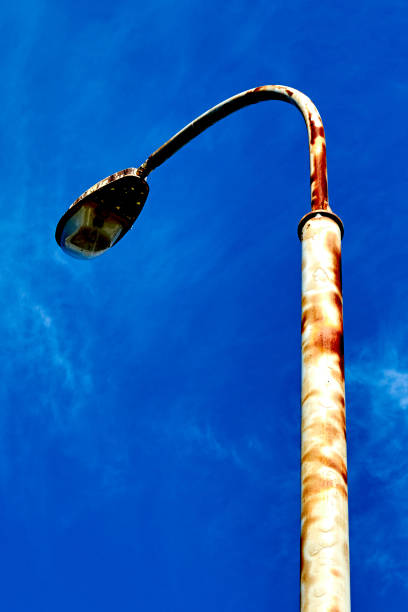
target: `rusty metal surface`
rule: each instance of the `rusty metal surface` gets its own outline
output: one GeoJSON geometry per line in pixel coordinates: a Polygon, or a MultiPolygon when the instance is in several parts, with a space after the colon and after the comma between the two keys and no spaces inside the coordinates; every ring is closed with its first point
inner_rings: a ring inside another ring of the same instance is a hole
{"type": "MultiPolygon", "coordinates": [[[[141,178],[140,176],[139,169],[131,167],[117,172],[101,180],[80,195],[73,203],[70,207],[71,208],[75,206],[80,202],[89,196],[93,195],[97,192],[102,188],[111,183],[119,180],[125,177],[132,177],[130,176],[141,178]]],[[[144,183],[144,187],[148,190],[147,183],[144,183]]]]}
{"type": "Polygon", "coordinates": [[[308,130],[310,162],[311,201],[312,210],[318,209],[329,210],[327,182],[326,149],[324,130],[321,118],[316,108],[309,98],[298,90],[289,87],[277,85],[266,85],[242,92],[224,101],[201,115],[185,127],[152,154],[140,167],[138,171],[139,175],[144,178],[182,147],[213,124],[230,114],[242,108],[262,101],[273,100],[280,100],[296,106],[302,114],[308,130]]]}
{"type": "Polygon", "coordinates": [[[298,225],[298,235],[300,240],[302,240],[302,234],[303,228],[307,221],[312,218],[319,215],[327,217],[332,219],[336,222],[340,229],[341,234],[341,238],[343,238],[344,232],[344,228],[342,220],[334,213],[330,210],[316,209],[307,213],[300,221],[298,225]]]}
{"type": "Polygon", "coordinates": [[[347,470],[346,444],[341,271],[341,230],[336,220],[326,216],[318,215],[305,221],[301,231],[302,249],[302,475],[301,556],[301,612],[346,612],[350,611],[347,470]]]}
{"type": "Polygon", "coordinates": [[[221,119],[241,108],[261,101],[280,100],[296,106],[302,114],[308,130],[310,161],[311,211],[299,223],[299,236],[302,241],[302,503],[301,528],[301,612],[350,612],[347,468],[346,450],[341,271],[341,239],[343,232],[342,222],[330,209],[328,197],[325,136],[322,121],[316,108],[309,98],[295,89],[277,85],[268,85],[243,92],[221,103],[194,120],[150,156],[139,169],[139,175],[143,178],[196,136],[221,119]]]}

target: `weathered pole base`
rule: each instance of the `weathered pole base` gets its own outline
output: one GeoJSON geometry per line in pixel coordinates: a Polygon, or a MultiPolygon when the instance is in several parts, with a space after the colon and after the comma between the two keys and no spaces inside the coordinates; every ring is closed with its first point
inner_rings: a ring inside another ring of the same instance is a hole
{"type": "Polygon", "coordinates": [[[299,231],[302,244],[302,434],[301,457],[302,462],[301,561],[301,612],[350,612],[348,524],[348,504],[345,411],[341,271],[341,244],[342,224],[332,213],[320,214],[316,211],[302,220],[299,231]]]}

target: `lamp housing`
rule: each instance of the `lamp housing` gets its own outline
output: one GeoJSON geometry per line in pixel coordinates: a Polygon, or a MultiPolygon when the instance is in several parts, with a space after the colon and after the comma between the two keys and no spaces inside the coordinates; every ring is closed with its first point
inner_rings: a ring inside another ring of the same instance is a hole
{"type": "Polygon", "coordinates": [[[70,207],[60,220],[57,226],[55,235],[58,245],[70,256],[81,259],[91,259],[100,255],[116,244],[129,230],[139,215],[147,198],[149,187],[145,180],[140,177],[136,168],[128,168],[112,175],[100,181],[81,195],[70,207]]]}

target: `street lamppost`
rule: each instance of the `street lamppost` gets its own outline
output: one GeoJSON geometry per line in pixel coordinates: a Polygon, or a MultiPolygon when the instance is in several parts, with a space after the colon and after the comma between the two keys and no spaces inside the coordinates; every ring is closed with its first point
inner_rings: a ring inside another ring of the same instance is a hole
{"type": "Polygon", "coordinates": [[[302,218],[297,229],[302,245],[302,399],[301,480],[302,484],[301,535],[301,612],[348,612],[350,608],[347,479],[341,271],[341,242],[343,227],[341,220],[331,211],[328,201],[325,136],[322,121],[316,108],[308,97],[293,88],[267,85],[240,93],[222,102],[194,120],[153,153],[138,169],[130,168],[116,173],[101,181],[82,194],[61,218],[56,228],[56,240],[63,250],[74,257],[88,259],[100,255],[118,242],[130,228],[140,213],[149,191],[145,178],[184,145],[213,124],[240,108],[262,101],[278,99],[296,106],[302,114],[308,130],[310,159],[311,211],[302,218]]]}

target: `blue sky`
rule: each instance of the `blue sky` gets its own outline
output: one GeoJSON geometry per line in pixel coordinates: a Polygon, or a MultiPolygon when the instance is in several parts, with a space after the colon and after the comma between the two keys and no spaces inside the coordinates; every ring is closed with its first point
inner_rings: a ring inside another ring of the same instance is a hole
{"type": "Polygon", "coordinates": [[[1,380],[0,443],[1,606],[6,612],[101,611],[185,612],[190,611],[243,612],[298,609],[300,463],[300,250],[296,224],[310,207],[306,129],[299,113],[287,104],[261,103],[224,120],[185,148],[149,177],[150,195],[136,226],[113,251],[92,262],[81,262],[65,256],[54,241],[55,225],[69,204],[88,187],[113,172],[139,164],[166,139],[207,108],[240,91],[263,84],[286,84],[303,91],[317,104],[326,128],[330,202],[344,223],[343,266],[349,472],[352,609],[405,611],[408,594],[408,496],[407,217],[408,173],[405,160],[408,9],[405,2],[330,2],[282,1],[186,2],[57,2],[41,1],[4,7],[1,22],[1,194],[3,205],[0,292],[1,380]]]}

